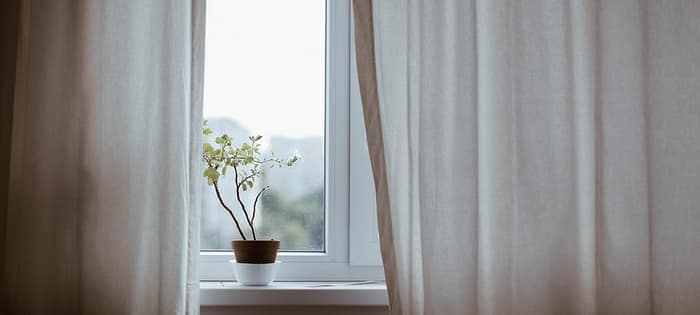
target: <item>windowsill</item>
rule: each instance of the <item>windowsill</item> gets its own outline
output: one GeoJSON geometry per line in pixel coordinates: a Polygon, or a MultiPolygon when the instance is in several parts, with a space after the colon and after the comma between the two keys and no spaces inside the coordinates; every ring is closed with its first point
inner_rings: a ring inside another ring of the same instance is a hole
{"type": "Polygon", "coordinates": [[[269,286],[259,287],[243,286],[235,282],[223,281],[202,281],[200,285],[200,306],[290,305],[341,305],[364,306],[388,306],[387,290],[385,283],[372,281],[364,282],[275,282],[269,286]]]}

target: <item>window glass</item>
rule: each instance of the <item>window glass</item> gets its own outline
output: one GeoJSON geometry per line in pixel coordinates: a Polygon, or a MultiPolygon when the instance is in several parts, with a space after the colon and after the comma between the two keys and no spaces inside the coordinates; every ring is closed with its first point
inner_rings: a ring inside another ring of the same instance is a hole
{"type": "MultiPolygon", "coordinates": [[[[204,140],[212,143],[214,136],[226,133],[234,138],[234,143],[239,145],[251,135],[262,135],[263,154],[268,155],[272,152],[281,159],[296,153],[303,158],[292,168],[277,168],[266,171],[254,188],[244,193],[243,200],[251,205],[258,190],[267,185],[271,187],[262,197],[258,207],[255,223],[258,239],[279,239],[284,251],[323,251],[325,242],[324,180],[325,74],[325,0],[290,1],[286,0],[207,0],[204,97],[204,117],[213,133],[204,140]]],[[[240,238],[231,218],[219,204],[213,189],[204,182],[202,188],[203,203],[201,229],[201,250],[230,250],[230,240],[240,238]]],[[[235,198],[231,173],[219,180],[225,202],[232,207],[243,226],[245,221],[235,198]]]]}

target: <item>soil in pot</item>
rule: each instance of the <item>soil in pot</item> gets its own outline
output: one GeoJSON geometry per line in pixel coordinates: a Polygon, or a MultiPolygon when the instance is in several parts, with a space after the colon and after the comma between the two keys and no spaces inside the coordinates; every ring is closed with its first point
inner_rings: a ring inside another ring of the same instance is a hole
{"type": "Polygon", "coordinates": [[[277,240],[235,240],[231,242],[236,262],[241,263],[262,264],[275,263],[277,254],[281,242],[277,240]]]}

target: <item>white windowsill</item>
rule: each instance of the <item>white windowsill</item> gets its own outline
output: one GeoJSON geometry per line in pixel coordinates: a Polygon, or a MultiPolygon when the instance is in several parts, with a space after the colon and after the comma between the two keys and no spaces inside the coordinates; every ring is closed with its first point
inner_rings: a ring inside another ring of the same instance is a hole
{"type": "Polygon", "coordinates": [[[200,306],[231,306],[260,305],[342,305],[365,306],[388,306],[387,288],[384,282],[369,281],[365,282],[276,282],[266,287],[257,287],[243,286],[235,282],[223,281],[202,281],[200,285],[200,306]]]}

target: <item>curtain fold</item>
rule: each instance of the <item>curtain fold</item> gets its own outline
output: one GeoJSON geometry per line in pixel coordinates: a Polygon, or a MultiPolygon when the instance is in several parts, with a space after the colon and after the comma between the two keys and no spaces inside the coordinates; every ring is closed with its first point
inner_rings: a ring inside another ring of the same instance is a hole
{"type": "MultiPolygon", "coordinates": [[[[2,25],[0,25],[0,137],[0,227],[4,227],[0,231],[0,253],[4,253],[5,243],[5,235],[4,230],[7,214],[5,209],[7,205],[8,196],[10,153],[13,105],[14,101],[15,79],[19,22],[19,16],[20,0],[7,0],[0,12],[0,21],[2,21],[2,25]]],[[[0,260],[0,283],[4,283],[3,278],[4,260],[0,260]]]]}
{"type": "Polygon", "coordinates": [[[11,129],[11,144],[2,148],[9,156],[8,202],[3,202],[4,230],[2,309],[12,314],[80,313],[95,314],[170,314],[199,313],[197,259],[199,252],[199,136],[201,120],[204,2],[191,0],[134,2],[96,1],[54,1],[32,0],[21,2],[11,129]]]}
{"type": "Polygon", "coordinates": [[[700,4],[695,1],[548,1],[382,1],[354,0],[358,68],[372,165],[375,177],[382,251],[393,314],[691,314],[700,308],[700,194],[700,43],[700,4]]]}

